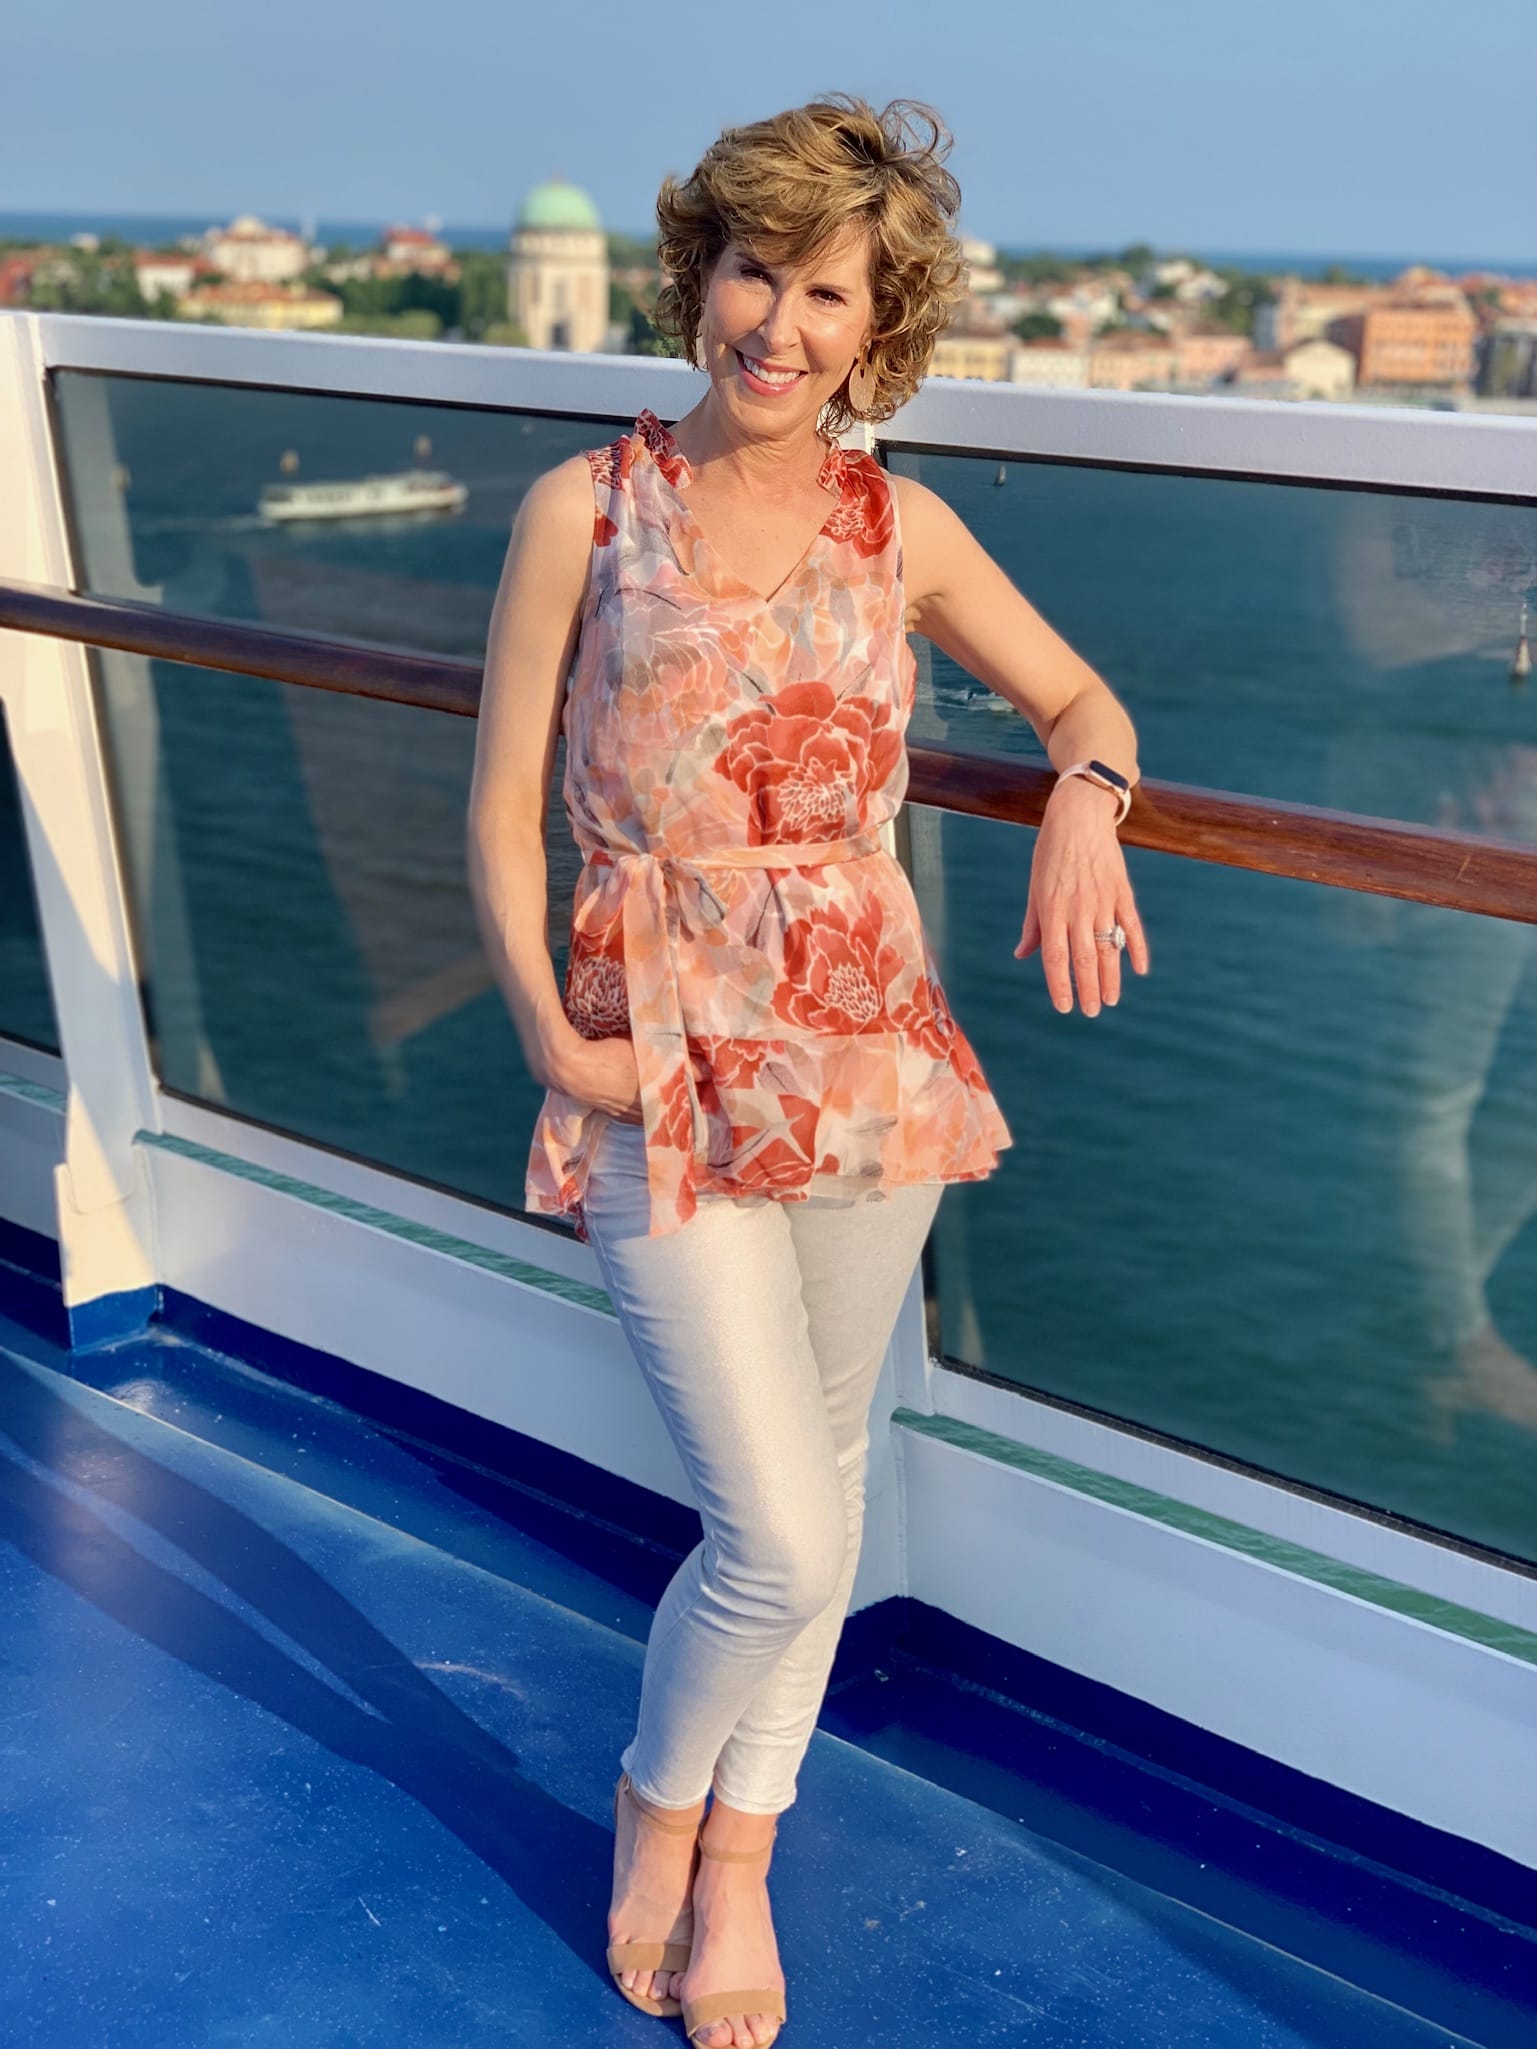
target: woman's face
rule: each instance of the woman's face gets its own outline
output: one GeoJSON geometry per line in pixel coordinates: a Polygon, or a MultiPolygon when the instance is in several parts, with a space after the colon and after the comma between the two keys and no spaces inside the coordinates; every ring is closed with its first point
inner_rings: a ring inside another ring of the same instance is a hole
{"type": "Polygon", "coordinates": [[[763,263],[734,240],[724,249],[712,272],[701,319],[699,344],[715,397],[744,432],[779,437],[815,423],[825,403],[840,389],[873,325],[868,269],[868,231],[862,227],[846,230],[821,256],[799,267],[763,263]],[[763,377],[758,371],[794,373],[783,377],[763,377]]]}

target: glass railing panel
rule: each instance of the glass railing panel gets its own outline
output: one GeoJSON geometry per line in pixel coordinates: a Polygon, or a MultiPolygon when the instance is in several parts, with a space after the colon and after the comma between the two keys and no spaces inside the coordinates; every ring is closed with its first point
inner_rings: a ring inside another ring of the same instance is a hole
{"type": "MultiPolygon", "coordinates": [[[[952,505],[1032,604],[1125,701],[1140,730],[1142,769],[1148,776],[1502,837],[1537,840],[1537,685],[1520,674],[1524,600],[1529,647],[1537,638],[1537,505],[944,455],[890,449],[892,470],[917,478],[952,505]]],[[[934,649],[914,737],[931,734],[956,746],[1044,758],[1028,722],[934,649]]]]}
{"type": "MultiPolygon", "coordinates": [[[[526,1072],[510,1017],[485,957],[469,892],[463,843],[476,731],[471,719],[108,651],[100,656],[113,762],[114,793],[132,898],[153,1070],[169,1090],[416,1178],[508,1208],[521,1206],[527,1146],[541,1094],[526,1072]]],[[[556,757],[548,830],[552,953],[563,976],[568,915],[578,864],[559,804],[563,758],[556,757]]]]}
{"type": "Polygon", "coordinates": [[[22,818],[21,801],[4,706],[0,704],[0,1035],[58,1054],[60,1044],[22,818]]]}
{"type": "Polygon", "coordinates": [[[1037,957],[1013,959],[1026,899],[1032,836],[1006,826],[912,808],[915,882],[955,1011],[998,1095],[1015,1140],[990,1180],[948,1189],[933,1237],[942,1352],[954,1362],[1537,1563],[1537,1231],[1537,1125],[1530,1077],[1537,1066],[1537,927],[1128,850],[1154,961],[1146,979],[1126,973],[1122,1002],[1092,1018],[1054,1012],[1037,957]]]}
{"type": "Polygon", "coordinates": [[[548,415],[61,370],[53,375],[83,590],[191,613],[450,655],[483,653],[485,625],[517,506],[532,479],[576,450],[607,439],[618,427],[548,415]]]}
{"type": "MultiPolygon", "coordinates": [[[[475,745],[473,720],[109,651],[97,656],[114,800],[132,900],[154,1070],[168,1089],[460,1193],[517,1209],[540,1092],[526,1073],[505,1002],[485,960],[465,871],[465,825],[475,745]]],[[[61,380],[72,516],[90,589],[162,601],[166,607],[481,659],[516,505],[534,475],[620,431],[620,422],[548,418],[72,375],[61,380]],[[464,509],[309,521],[267,531],[253,511],[260,482],[284,445],[303,447],[300,477],[358,475],[390,468],[420,430],[431,435],[431,461],[472,486],[464,509]]],[[[561,804],[563,749],[554,763],[547,828],[552,953],[563,977],[569,911],[580,861],[561,804]]]]}

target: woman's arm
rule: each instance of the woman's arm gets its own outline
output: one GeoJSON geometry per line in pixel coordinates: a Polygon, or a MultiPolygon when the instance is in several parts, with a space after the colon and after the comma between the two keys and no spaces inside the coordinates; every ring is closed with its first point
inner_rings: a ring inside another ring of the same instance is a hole
{"type": "Polygon", "coordinates": [[[586,1044],[566,1017],[547,941],[547,879],[543,830],[562,712],[565,679],[575,650],[591,557],[594,517],[591,473],[585,456],[574,457],[534,480],[517,511],[490,622],[467,820],[467,857],[470,889],[488,961],[512,1014],[529,1070],[539,1085],[562,1087],[575,1049],[586,1044]]]}
{"type": "MultiPolygon", "coordinates": [[[[1103,761],[1136,784],[1136,732],[1125,710],[1103,680],[1045,621],[942,498],[913,479],[893,477],[902,529],[907,629],[922,634],[1026,716],[1057,769],[1091,757],[1103,761]]],[[[1088,1015],[1119,999],[1119,951],[1095,942],[1093,934],[1121,922],[1136,972],[1148,973],[1150,957],[1115,830],[1116,801],[1112,794],[1080,777],[1057,783],[1049,798],[1032,860],[1029,898],[1017,957],[1025,958],[1039,946],[1048,989],[1059,1011],[1072,1009],[1071,965],[1081,1006],[1088,1015]]]]}

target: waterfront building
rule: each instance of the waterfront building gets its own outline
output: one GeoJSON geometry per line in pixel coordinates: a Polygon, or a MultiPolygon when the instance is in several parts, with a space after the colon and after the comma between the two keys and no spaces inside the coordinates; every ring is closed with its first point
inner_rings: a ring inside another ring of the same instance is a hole
{"type": "Polygon", "coordinates": [[[1479,375],[1479,391],[1486,396],[1537,399],[1537,318],[1496,320],[1485,340],[1479,375]]]}
{"type": "Polygon", "coordinates": [[[1213,271],[1186,258],[1175,258],[1152,263],[1142,278],[1143,289],[1150,294],[1158,285],[1171,287],[1174,301],[1181,304],[1200,304],[1223,297],[1228,289],[1225,281],[1213,271]]]}
{"type": "Polygon", "coordinates": [[[1000,291],[1004,284],[1003,274],[998,267],[995,246],[990,242],[974,237],[962,236],[960,240],[967,266],[968,286],[973,297],[979,298],[986,294],[1000,291]]]}
{"type": "Polygon", "coordinates": [[[1332,321],[1362,312],[1385,294],[1386,288],[1375,284],[1320,283],[1288,275],[1272,280],[1271,297],[1256,307],[1254,330],[1255,345],[1265,349],[1285,349],[1297,341],[1323,335],[1332,321]]]}
{"type": "Polygon", "coordinates": [[[303,237],[268,225],[254,215],[239,216],[225,229],[210,229],[203,238],[203,249],[209,261],[229,280],[244,283],[277,283],[297,278],[309,267],[312,252],[303,237]]]}
{"type": "Polygon", "coordinates": [[[609,267],[605,235],[595,205],[582,189],[558,177],[534,188],[523,202],[511,237],[508,270],[508,310],[510,319],[521,329],[530,347],[588,353],[603,349],[609,328],[609,267]]]}
{"type": "Polygon", "coordinates": [[[332,293],[288,284],[268,284],[253,282],[208,283],[194,288],[178,302],[177,317],[219,324],[275,330],[315,330],[338,326],[345,312],[341,299],[332,293]]]}
{"type": "Polygon", "coordinates": [[[1051,314],[1058,322],[1064,338],[1078,345],[1085,345],[1100,327],[1122,317],[1121,292],[1132,290],[1132,281],[1122,273],[1094,273],[1066,286],[1051,287],[1037,301],[1037,309],[1051,314]]]}
{"type": "Polygon", "coordinates": [[[0,255],[0,307],[20,307],[29,304],[32,280],[37,268],[39,251],[27,250],[0,255]]]}
{"type": "Polygon", "coordinates": [[[1119,329],[1093,339],[1088,349],[1090,386],[1127,391],[1140,388],[1166,387],[1176,376],[1176,349],[1166,336],[1142,329],[1119,329]]]}
{"type": "Polygon", "coordinates": [[[390,225],[381,237],[383,274],[446,274],[456,269],[448,246],[436,235],[424,229],[390,225]]]}
{"type": "Polygon", "coordinates": [[[964,378],[1003,381],[1009,377],[1012,357],[1018,341],[1006,330],[977,322],[963,322],[951,326],[936,342],[929,375],[944,378],[964,378]]]}
{"type": "Polygon", "coordinates": [[[170,254],[164,251],[141,250],[135,252],[132,261],[139,292],[148,303],[164,292],[179,300],[191,290],[200,275],[211,275],[215,268],[208,260],[189,253],[170,254]]]}
{"type": "Polygon", "coordinates": [[[1349,351],[1338,344],[1316,336],[1286,349],[1251,348],[1215,381],[1244,396],[1341,401],[1352,398],[1355,388],[1355,359],[1349,351]]]}
{"type": "Polygon", "coordinates": [[[1466,387],[1474,376],[1477,323],[1465,296],[1454,286],[1409,288],[1378,299],[1371,307],[1329,322],[1327,337],[1349,350],[1356,362],[1359,385],[1421,389],[1466,387]]]}
{"type": "Polygon", "coordinates": [[[1355,389],[1355,360],[1349,350],[1326,338],[1314,337],[1298,343],[1281,353],[1298,398],[1341,401],[1351,399],[1355,389]]]}
{"type": "Polygon", "coordinates": [[[1176,376],[1182,382],[1205,385],[1226,374],[1244,361],[1253,347],[1248,335],[1199,318],[1176,323],[1171,333],[1176,359],[1176,376]]]}
{"type": "Polygon", "coordinates": [[[1086,350],[1060,337],[1043,336],[1033,339],[1016,341],[1010,353],[1008,375],[1012,383],[1061,388],[1082,388],[1088,385],[1088,355],[1086,350]]]}

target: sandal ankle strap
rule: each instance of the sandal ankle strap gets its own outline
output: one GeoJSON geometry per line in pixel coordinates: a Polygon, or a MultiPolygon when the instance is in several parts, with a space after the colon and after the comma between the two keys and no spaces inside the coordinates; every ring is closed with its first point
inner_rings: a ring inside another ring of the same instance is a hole
{"type": "Polygon", "coordinates": [[[696,1834],[702,1824],[702,1819],[679,1821],[665,1821],[644,1805],[634,1790],[627,1772],[622,1777],[620,1783],[640,1818],[649,1825],[667,1832],[696,1834]]]}
{"type": "Polygon", "coordinates": [[[701,1830],[699,1837],[699,1848],[702,1855],[723,1861],[756,1861],[766,1856],[772,1849],[777,1830],[777,1822],[766,1843],[756,1850],[735,1850],[711,1847],[701,1830]]]}

